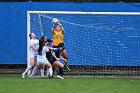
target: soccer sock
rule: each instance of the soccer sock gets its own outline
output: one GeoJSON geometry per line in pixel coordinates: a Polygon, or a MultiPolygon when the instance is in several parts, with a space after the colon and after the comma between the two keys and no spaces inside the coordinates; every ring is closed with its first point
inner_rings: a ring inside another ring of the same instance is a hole
{"type": "Polygon", "coordinates": [[[49,75],[52,76],[53,73],[52,68],[48,68],[50,69],[47,71],[49,71],[49,75]]]}
{"type": "Polygon", "coordinates": [[[70,69],[68,65],[68,59],[69,58],[64,58],[67,59],[67,61],[65,61],[64,66],[64,68],[65,66],[67,70],[70,71],[70,69]]]}
{"type": "Polygon", "coordinates": [[[52,70],[53,68],[53,76],[55,72],[55,68],[53,66],[52,70]]]}
{"type": "Polygon", "coordinates": [[[32,78],[36,72],[37,68],[37,66],[35,66],[32,71],[31,76],[32,78]]]}
{"type": "Polygon", "coordinates": [[[64,65],[65,68],[69,71],[70,71],[70,69],[68,65],[64,65]]]}
{"type": "Polygon", "coordinates": [[[66,66],[68,65],[68,58],[64,58],[67,60],[64,62],[65,67],[66,66]]]}
{"type": "MultiPolygon", "coordinates": [[[[49,71],[50,68],[47,67],[47,74],[46,75],[49,76],[50,71],[49,71]]],[[[52,69],[52,68],[51,68],[52,69]]]]}
{"type": "Polygon", "coordinates": [[[63,74],[63,68],[61,67],[59,67],[59,75],[63,76],[64,72],[63,74]]]}
{"type": "Polygon", "coordinates": [[[39,70],[41,71],[41,77],[44,77],[44,69],[39,70]]]}
{"type": "Polygon", "coordinates": [[[31,64],[30,67],[29,65],[23,74],[25,75],[32,67],[31,64]]]}
{"type": "Polygon", "coordinates": [[[56,67],[55,70],[57,74],[58,76],[59,74],[59,67],[56,67]]]}
{"type": "Polygon", "coordinates": [[[47,69],[46,65],[44,69],[44,74],[46,74],[47,69]]]}

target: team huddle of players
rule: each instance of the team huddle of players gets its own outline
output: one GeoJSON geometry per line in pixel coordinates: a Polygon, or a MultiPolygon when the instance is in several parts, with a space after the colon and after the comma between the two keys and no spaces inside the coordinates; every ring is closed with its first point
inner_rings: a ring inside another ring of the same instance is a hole
{"type": "Polygon", "coordinates": [[[38,39],[37,41],[36,37],[34,33],[31,33],[29,34],[30,40],[29,44],[30,43],[29,47],[30,51],[30,64],[27,68],[22,74],[22,78],[26,78],[25,77],[28,71],[32,69],[32,71],[30,75],[30,77],[34,77],[35,72],[36,74],[37,68],[40,68],[40,74],[42,78],[44,78],[44,74],[47,70],[47,76],[51,79],[53,78],[53,74],[54,74],[56,68],[58,69],[58,73],[57,77],[61,79],[65,79],[63,77],[63,72],[64,66],[69,70],[70,70],[68,66],[67,67],[68,61],[68,59],[66,51],[64,45],[64,29],[57,18],[54,18],[52,22],[53,22],[52,32],[53,40],[49,39],[45,36],[42,36],[39,41],[38,39]],[[64,64],[63,65],[60,61],[61,58],[64,62],[64,64]],[[49,46],[49,43],[52,42],[52,47],[49,46]],[[52,49],[52,53],[51,51],[52,49]]]}

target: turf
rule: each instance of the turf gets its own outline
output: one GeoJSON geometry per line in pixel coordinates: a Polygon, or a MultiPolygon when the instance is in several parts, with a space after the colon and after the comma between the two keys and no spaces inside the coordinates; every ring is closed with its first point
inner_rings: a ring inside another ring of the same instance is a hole
{"type": "Polygon", "coordinates": [[[138,79],[133,79],[133,80],[128,79],[112,78],[107,78],[83,77],[66,77],[64,80],[56,79],[51,80],[47,78],[43,79],[41,78],[37,78],[29,79],[31,78],[22,79],[20,75],[0,75],[0,93],[139,93],[140,91],[140,80],[138,79]]]}

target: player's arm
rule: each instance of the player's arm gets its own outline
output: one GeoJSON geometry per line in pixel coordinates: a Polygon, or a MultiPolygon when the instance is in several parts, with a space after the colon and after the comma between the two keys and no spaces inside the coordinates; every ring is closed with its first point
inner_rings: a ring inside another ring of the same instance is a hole
{"type": "Polygon", "coordinates": [[[65,61],[67,61],[67,59],[66,59],[61,56],[60,58],[65,61]]]}
{"type": "Polygon", "coordinates": [[[33,42],[30,42],[30,45],[32,49],[37,51],[38,49],[34,46],[33,42]]]}
{"type": "Polygon", "coordinates": [[[46,53],[50,51],[49,50],[47,46],[45,46],[45,51],[46,53]]]}
{"type": "Polygon", "coordinates": [[[62,38],[64,38],[64,29],[62,29],[62,38]]]}
{"type": "Polygon", "coordinates": [[[45,46],[50,50],[55,50],[57,48],[51,48],[53,47],[45,46]]]}
{"type": "Polygon", "coordinates": [[[60,59],[61,58],[57,58],[55,54],[58,50],[59,49],[57,49],[53,51],[52,55],[58,62],[60,59]]]}
{"type": "Polygon", "coordinates": [[[32,45],[31,47],[32,49],[37,51],[37,49],[32,45]]]}
{"type": "Polygon", "coordinates": [[[54,21],[53,23],[52,30],[55,30],[56,29],[57,25],[59,25],[57,21],[54,21]]]}
{"type": "MultiPolygon", "coordinates": [[[[52,36],[54,39],[55,32],[54,28],[52,28],[52,36]]],[[[53,46],[53,43],[52,44],[53,46]]]]}
{"type": "Polygon", "coordinates": [[[52,29],[52,35],[56,34],[55,33],[55,29],[53,27],[52,29]]]}

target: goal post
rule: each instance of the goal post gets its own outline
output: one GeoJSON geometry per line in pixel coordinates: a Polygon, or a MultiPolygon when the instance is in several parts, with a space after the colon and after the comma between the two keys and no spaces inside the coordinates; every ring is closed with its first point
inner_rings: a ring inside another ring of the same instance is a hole
{"type": "Polygon", "coordinates": [[[29,58],[29,33],[34,32],[37,36],[37,40],[41,37],[42,33],[47,36],[48,38],[52,38],[51,30],[52,26],[52,19],[57,17],[60,21],[65,30],[65,38],[64,40],[69,59],[69,64],[72,69],[72,71],[67,73],[73,75],[73,74],[84,75],[108,75],[119,76],[124,75],[129,76],[137,76],[139,75],[138,71],[140,68],[140,59],[138,55],[140,55],[136,49],[139,49],[140,31],[140,12],[88,12],[68,11],[27,11],[27,66],[28,66],[30,62],[29,58]],[[41,34],[40,30],[40,28],[42,32],[41,34]]]}
{"type": "MultiPolygon", "coordinates": [[[[30,39],[29,35],[31,31],[30,30],[30,14],[31,13],[27,12],[27,68],[30,64],[30,56],[29,43],[30,39]]],[[[29,76],[30,75],[30,71],[28,71],[27,76],[29,76]]]]}

